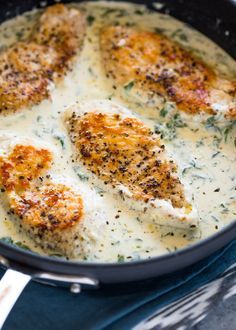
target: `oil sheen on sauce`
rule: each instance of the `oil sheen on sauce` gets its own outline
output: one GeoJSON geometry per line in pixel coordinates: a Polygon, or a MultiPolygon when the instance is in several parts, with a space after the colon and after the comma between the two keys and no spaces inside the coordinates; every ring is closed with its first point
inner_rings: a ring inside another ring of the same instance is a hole
{"type": "MultiPolygon", "coordinates": [[[[84,189],[93,190],[97,197],[97,202],[104,211],[106,226],[104,233],[91,244],[88,255],[79,255],[78,260],[84,259],[95,261],[122,261],[137,260],[141,258],[148,258],[173,251],[186,246],[215,233],[228,224],[236,220],[236,143],[235,139],[236,127],[235,122],[229,122],[223,126],[216,123],[212,116],[204,124],[183,119],[173,120],[166,125],[158,111],[138,104],[129,102],[121,97],[121,91],[105,77],[102,66],[99,49],[99,31],[104,24],[116,23],[153,31],[160,31],[178,42],[214,67],[225,76],[235,77],[235,63],[232,58],[216,45],[198,32],[181,22],[167,15],[151,12],[142,6],[113,2],[85,3],[79,4],[71,4],[82,9],[87,17],[87,34],[82,52],[73,69],[59,86],[53,90],[51,99],[44,101],[39,105],[12,115],[0,116],[0,134],[9,133],[19,137],[25,137],[52,145],[57,154],[53,169],[54,173],[69,176],[75,185],[82,185],[84,189]],[[152,128],[161,132],[169,154],[177,161],[179,168],[179,174],[184,184],[188,185],[194,196],[195,205],[198,209],[200,221],[199,230],[194,232],[187,232],[166,227],[160,227],[154,224],[141,222],[137,214],[129,209],[123,202],[110,194],[97,189],[96,182],[90,187],[86,177],[71,161],[71,149],[67,134],[61,118],[64,111],[69,105],[77,101],[86,101],[94,99],[108,99],[127,107],[152,128]]],[[[27,37],[31,30],[39,11],[33,11],[3,23],[0,27],[0,50],[18,40],[27,37]]],[[[0,208],[0,237],[11,237],[13,241],[25,245],[34,251],[44,254],[30,239],[19,234],[3,209],[0,208]]],[[[172,103],[166,103],[166,108],[171,107],[172,103]]]]}

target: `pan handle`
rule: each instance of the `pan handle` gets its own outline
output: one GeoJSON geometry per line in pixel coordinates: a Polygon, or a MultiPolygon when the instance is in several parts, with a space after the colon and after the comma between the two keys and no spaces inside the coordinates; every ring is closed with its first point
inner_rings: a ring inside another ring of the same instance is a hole
{"type": "Polygon", "coordinates": [[[0,282],[0,329],[1,329],[7,317],[18,298],[23,290],[27,284],[31,279],[31,276],[22,273],[11,269],[7,269],[5,273],[0,282]]]}

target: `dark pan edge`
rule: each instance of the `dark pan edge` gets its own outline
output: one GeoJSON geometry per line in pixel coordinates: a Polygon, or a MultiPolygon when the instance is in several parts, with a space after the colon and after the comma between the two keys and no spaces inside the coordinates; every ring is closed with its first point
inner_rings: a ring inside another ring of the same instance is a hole
{"type": "Polygon", "coordinates": [[[231,223],[219,232],[190,246],[171,253],[144,260],[119,263],[105,263],[77,262],[67,261],[44,256],[37,255],[32,252],[20,249],[2,242],[0,242],[0,252],[2,256],[9,260],[10,267],[28,273],[33,273],[43,271],[56,273],[66,275],[82,275],[97,279],[102,283],[118,283],[136,281],[163,275],[176,271],[193,264],[207,257],[221,248],[231,241],[236,238],[236,222],[231,223]]]}
{"type": "MultiPolygon", "coordinates": [[[[69,262],[47,257],[39,256],[31,252],[25,251],[0,242],[0,254],[8,259],[11,267],[27,272],[47,271],[70,275],[84,275],[97,278],[104,283],[113,283],[133,281],[163,275],[193,264],[221,248],[232,240],[236,238],[236,221],[217,233],[188,247],[172,253],[150,259],[125,263],[109,263],[69,262]]],[[[203,0],[169,0],[160,12],[164,12],[167,8],[170,14],[179,19],[187,22],[216,42],[235,58],[236,56],[236,38],[235,3],[231,0],[211,0],[207,1],[203,0]],[[212,25],[220,15],[223,19],[218,29],[212,25]],[[188,13],[193,12],[193,7],[200,19],[195,21],[193,16],[187,17],[188,13]],[[229,38],[224,34],[227,29],[231,32],[229,38]]],[[[21,2],[17,0],[9,1],[0,1],[0,21],[9,18],[40,4],[40,1],[27,0],[21,2]]],[[[154,1],[145,1],[145,4],[151,8],[154,1]]],[[[129,2],[143,3],[144,1],[131,1],[129,2]]],[[[53,3],[53,0],[49,0],[48,3],[53,3]]]]}

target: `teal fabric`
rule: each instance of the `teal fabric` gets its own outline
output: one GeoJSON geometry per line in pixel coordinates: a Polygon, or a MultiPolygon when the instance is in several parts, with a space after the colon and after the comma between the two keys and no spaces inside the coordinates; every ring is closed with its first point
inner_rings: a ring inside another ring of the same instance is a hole
{"type": "Polygon", "coordinates": [[[72,330],[92,330],[109,329],[116,330],[129,329],[164,306],[178,299],[219,276],[231,265],[236,261],[236,239],[223,249],[200,262],[186,269],[164,277],[140,283],[104,288],[100,290],[83,292],[78,295],[71,294],[67,289],[52,287],[33,282],[28,285],[13,309],[2,330],[55,330],[63,330],[67,329],[72,330]]]}

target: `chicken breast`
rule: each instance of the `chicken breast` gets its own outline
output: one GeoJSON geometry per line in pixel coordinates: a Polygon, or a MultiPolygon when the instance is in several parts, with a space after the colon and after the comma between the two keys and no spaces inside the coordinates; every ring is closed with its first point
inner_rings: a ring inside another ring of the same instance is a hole
{"type": "Polygon", "coordinates": [[[52,152],[46,149],[30,145],[17,144],[6,154],[1,156],[0,161],[0,181],[3,205],[8,212],[14,219],[18,229],[31,237],[37,245],[39,245],[46,250],[50,249],[67,257],[83,256],[87,257],[88,250],[86,244],[88,239],[93,245],[92,233],[88,232],[95,230],[98,235],[98,226],[94,225],[88,229],[85,224],[95,220],[95,213],[99,224],[99,213],[95,206],[93,212],[88,211],[88,209],[85,205],[82,194],[78,191],[67,185],[57,182],[48,171],[52,166],[53,156],[52,152]]]}
{"type": "Polygon", "coordinates": [[[73,8],[69,8],[62,4],[56,4],[46,9],[37,22],[32,34],[28,39],[17,43],[0,54],[0,113],[7,113],[18,110],[24,107],[28,107],[38,104],[44,99],[50,97],[50,86],[52,82],[57,83],[67,72],[70,68],[75,56],[82,47],[85,31],[85,21],[83,16],[78,9],[73,8]]]}
{"type": "Polygon", "coordinates": [[[74,105],[67,111],[65,119],[71,141],[74,147],[74,156],[76,161],[83,165],[84,169],[89,173],[91,178],[97,181],[96,185],[104,189],[120,196],[129,204],[131,208],[141,212],[141,217],[162,225],[169,225],[182,228],[195,228],[197,224],[197,213],[186,196],[184,187],[177,174],[177,166],[173,160],[168,157],[165,147],[160,138],[127,110],[109,101],[93,101],[80,106],[74,105]]]}
{"type": "Polygon", "coordinates": [[[143,101],[147,105],[151,105],[160,109],[165,101],[171,101],[176,103],[178,109],[192,115],[203,113],[214,115],[219,113],[230,119],[236,118],[236,81],[230,81],[219,76],[216,72],[175,42],[169,39],[163,35],[152,32],[140,31],[130,28],[119,26],[107,26],[101,32],[101,38],[100,42],[103,61],[104,66],[107,77],[113,78],[117,84],[122,87],[132,89],[132,93],[125,93],[125,96],[143,101]]]}

